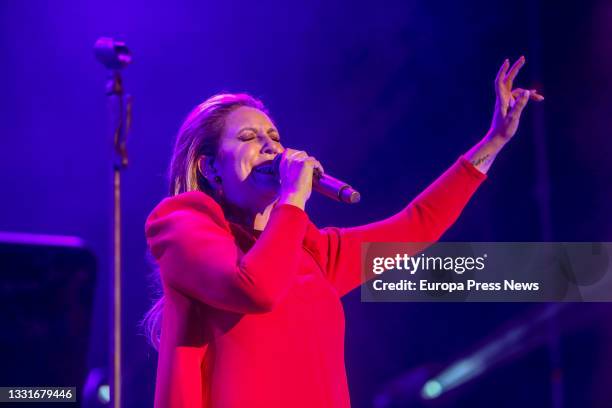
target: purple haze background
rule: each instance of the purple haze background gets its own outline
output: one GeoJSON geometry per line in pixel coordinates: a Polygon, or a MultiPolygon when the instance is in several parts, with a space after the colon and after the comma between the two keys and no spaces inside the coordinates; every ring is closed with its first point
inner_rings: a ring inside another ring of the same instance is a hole
{"type": "MultiPolygon", "coordinates": [[[[100,259],[88,363],[93,368],[108,363],[108,274],[110,253],[110,147],[104,86],[106,73],[93,57],[92,46],[98,36],[111,36],[128,42],[135,61],[124,73],[125,88],[134,96],[134,120],[129,142],[130,167],[124,174],[124,253],[125,293],[124,392],[126,406],[151,406],[157,356],[137,330],[137,323],[150,304],[152,295],[142,226],[148,213],[167,192],[165,175],[177,129],[191,107],[219,91],[246,91],[265,100],[288,145],[307,150],[321,160],[329,173],[347,180],[362,192],[363,202],[351,208],[314,196],[307,210],[316,225],[356,225],[390,215],[402,207],[483,136],[489,125],[494,99],[492,81],[503,59],[526,55],[528,62],[517,82],[520,86],[538,87],[547,98],[541,106],[529,106],[516,139],[499,156],[488,178],[455,226],[443,238],[448,241],[611,240],[612,144],[609,125],[612,109],[612,5],[604,0],[560,3],[547,0],[504,3],[472,0],[435,2],[420,1],[240,2],[0,1],[0,44],[3,82],[0,115],[2,135],[0,230],[82,236],[100,259]]],[[[448,363],[528,305],[494,304],[361,304],[357,291],[344,299],[347,321],[346,361],[353,406],[367,407],[380,386],[406,370],[429,362],[448,363]]],[[[514,406],[529,401],[541,406],[549,404],[547,352],[537,351],[485,379],[460,397],[460,403],[514,406]],[[511,385],[517,376],[532,386],[529,393],[515,392],[511,385]],[[499,394],[512,394],[499,403],[499,394]]],[[[593,405],[606,398],[602,390],[611,380],[597,374],[612,357],[609,349],[610,329],[599,326],[584,334],[573,336],[565,371],[574,388],[566,395],[570,403],[593,393],[593,405]],[[597,379],[588,381],[575,372],[591,371],[597,379]]]]}

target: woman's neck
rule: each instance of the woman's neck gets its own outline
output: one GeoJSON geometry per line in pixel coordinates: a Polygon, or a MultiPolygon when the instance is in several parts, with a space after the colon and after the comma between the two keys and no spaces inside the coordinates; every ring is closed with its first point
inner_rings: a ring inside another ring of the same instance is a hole
{"type": "Polygon", "coordinates": [[[241,225],[247,228],[262,231],[264,230],[268,222],[272,210],[276,204],[276,200],[261,210],[254,210],[250,211],[235,207],[226,207],[226,218],[230,221],[241,225]]]}

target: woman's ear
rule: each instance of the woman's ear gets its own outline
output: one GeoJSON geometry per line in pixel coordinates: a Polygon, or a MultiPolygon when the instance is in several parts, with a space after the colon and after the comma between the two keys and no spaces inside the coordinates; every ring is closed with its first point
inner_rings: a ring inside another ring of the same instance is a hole
{"type": "Polygon", "coordinates": [[[203,176],[207,179],[209,179],[210,175],[210,170],[211,169],[207,168],[208,163],[208,159],[207,156],[203,155],[202,155],[198,158],[197,163],[198,169],[202,176],[203,176]]]}
{"type": "Polygon", "coordinates": [[[197,164],[198,169],[203,176],[213,186],[216,180],[217,172],[213,165],[215,159],[210,157],[203,155],[198,158],[197,164]]]}

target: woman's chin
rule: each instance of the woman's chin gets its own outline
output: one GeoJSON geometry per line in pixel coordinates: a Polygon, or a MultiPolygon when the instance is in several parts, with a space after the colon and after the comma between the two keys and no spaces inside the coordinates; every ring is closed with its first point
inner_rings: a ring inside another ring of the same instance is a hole
{"type": "Polygon", "coordinates": [[[269,174],[259,173],[253,172],[249,177],[253,185],[258,191],[267,192],[267,193],[272,192],[276,194],[280,191],[280,183],[277,177],[269,174]]]}
{"type": "Polygon", "coordinates": [[[249,190],[251,191],[252,197],[258,202],[263,202],[270,203],[276,199],[280,191],[280,184],[277,178],[264,175],[255,175],[250,177],[249,178],[249,190]]]}

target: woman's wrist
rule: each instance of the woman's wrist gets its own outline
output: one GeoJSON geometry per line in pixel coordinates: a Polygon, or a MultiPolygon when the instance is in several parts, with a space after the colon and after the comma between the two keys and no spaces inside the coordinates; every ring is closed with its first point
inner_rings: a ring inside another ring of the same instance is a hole
{"type": "Polygon", "coordinates": [[[482,140],[481,142],[487,144],[491,150],[495,150],[498,152],[503,148],[508,141],[503,135],[492,130],[489,130],[482,140]]]}
{"type": "Polygon", "coordinates": [[[305,210],[305,204],[306,200],[298,194],[294,193],[281,193],[280,197],[278,201],[278,204],[288,204],[293,205],[303,210],[305,210]]]}
{"type": "Polygon", "coordinates": [[[503,137],[499,136],[490,130],[480,142],[479,142],[464,155],[466,159],[480,171],[485,174],[487,173],[497,155],[504,146],[506,142],[503,137]]]}

